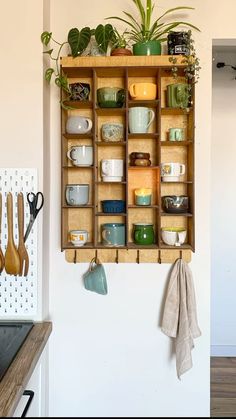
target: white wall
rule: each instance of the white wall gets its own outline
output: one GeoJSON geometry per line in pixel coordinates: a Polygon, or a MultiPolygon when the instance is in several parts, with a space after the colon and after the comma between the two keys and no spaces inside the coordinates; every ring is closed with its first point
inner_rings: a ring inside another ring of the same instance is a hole
{"type": "Polygon", "coordinates": [[[228,67],[218,69],[216,66],[217,62],[223,62],[236,66],[236,47],[218,47],[213,48],[213,77],[212,84],[213,88],[212,109],[212,176],[211,199],[211,221],[212,253],[211,259],[212,267],[212,276],[211,299],[212,303],[211,322],[211,351],[214,356],[236,356],[236,336],[235,303],[236,286],[235,281],[236,276],[235,255],[235,227],[234,216],[236,212],[236,198],[232,187],[236,177],[235,157],[236,153],[236,139],[235,126],[236,104],[235,100],[236,94],[236,71],[228,67]]]}
{"type": "MultiPolygon", "coordinates": [[[[2,167],[11,166],[38,167],[40,179],[39,188],[43,187],[43,168],[45,177],[44,190],[50,199],[44,208],[45,231],[50,230],[44,241],[40,238],[40,247],[44,253],[45,275],[42,289],[47,290],[47,269],[50,277],[50,317],[55,325],[50,340],[50,416],[150,416],[209,416],[209,361],[210,339],[209,321],[210,317],[210,195],[211,91],[211,58],[213,38],[233,38],[235,25],[235,0],[225,0],[222,18],[222,4],[211,0],[206,2],[186,0],[185,4],[197,8],[191,15],[191,22],[201,27],[202,32],[195,35],[197,49],[200,56],[202,68],[196,94],[196,251],[190,264],[193,273],[197,298],[199,323],[202,333],[193,351],[193,368],[178,382],[175,372],[175,359],[170,357],[170,341],[160,331],[159,318],[169,265],[106,265],[109,292],[107,296],[94,295],[84,290],[81,277],[88,264],[76,265],[66,263],[60,251],[60,114],[57,88],[51,88],[51,105],[45,89],[44,107],[50,105],[51,115],[46,112],[43,119],[42,47],[39,37],[43,29],[43,0],[12,0],[3,4],[0,20],[0,29],[3,40],[0,71],[1,79],[1,141],[0,163],[2,167]],[[43,124],[48,124],[48,118],[50,123],[43,131],[43,124]]],[[[120,14],[130,6],[128,0],[105,1],[51,0],[51,28],[57,40],[65,40],[69,27],[99,24],[106,15],[120,14]]],[[[176,0],[161,1],[157,3],[163,10],[180,5],[176,0]]],[[[43,316],[47,317],[47,300],[43,297],[45,308],[43,316]]],[[[49,6],[50,0],[45,0],[45,5],[49,6]]],[[[39,257],[40,270],[42,265],[39,257]]]]}
{"type": "MultiPolygon", "coordinates": [[[[191,265],[194,278],[198,305],[199,324],[203,335],[195,341],[196,345],[193,351],[193,368],[184,375],[181,382],[177,379],[175,369],[175,358],[171,356],[171,342],[160,330],[159,323],[164,291],[167,283],[167,275],[170,265],[141,264],[105,265],[108,279],[109,295],[105,296],[94,295],[83,289],[82,274],[87,270],[88,264],[73,265],[65,262],[64,254],[60,254],[60,182],[60,113],[57,89],[52,89],[51,102],[51,135],[50,139],[51,171],[50,290],[50,315],[54,325],[54,330],[50,340],[50,416],[173,416],[209,416],[209,354],[210,342],[209,319],[210,304],[209,299],[210,273],[210,224],[209,220],[210,198],[210,130],[211,108],[211,35],[209,31],[209,21],[203,21],[208,12],[207,7],[197,0],[198,13],[191,13],[191,21],[202,28],[203,33],[196,36],[202,66],[201,79],[197,88],[196,111],[196,249],[191,265]]],[[[56,39],[62,41],[66,39],[68,29],[74,26],[80,28],[86,25],[96,26],[105,17],[111,15],[121,15],[121,10],[126,10],[131,2],[124,0],[111,1],[101,0],[89,0],[83,3],[76,0],[51,0],[51,29],[56,39]]],[[[177,6],[176,1],[157,2],[164,8],[177,6]]],[[[185,1],[185,4],[193,5],[191,1],[185,1]]]]}
{"type": "MultiPolygon", "coordinates": [[[[8,2],[1,2],[0,27],[0,35],[2,40],[1,49],[1,63],[0,68],[1,90],[0,115],[1,115],[0,168],[36,168],[38,172],[38,190],[43,190],[43,91],[42,46],[39,38],[43,27],[43,13],[42,0],[24,0],[20,1],[13,0],[8,2]]],[[[34,319],[42,319],[41,295],[42,291],[43,253],[46,248],[42,246],[42,225],[43,217],[41,212],[38,217],[38,313],[34,319]]]]}

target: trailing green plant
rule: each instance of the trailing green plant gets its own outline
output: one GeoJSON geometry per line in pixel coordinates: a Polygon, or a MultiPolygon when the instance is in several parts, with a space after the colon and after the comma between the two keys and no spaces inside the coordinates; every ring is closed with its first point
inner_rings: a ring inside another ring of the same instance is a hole
{"type": "MultiPolygon", "coordinates": [[[[183,56],[180,63],[184,65],[184,70],[183,68],[184,73],[185,81],[188,85],[189,98],[191,98],[193,85],[197,83],[200,77],[200,71],[201,69],[199,56],[198,58],[195,47],[195,42],[192,36],[192,32],[190,29],[187,33],[187,49],[189,53],[183,56]]],[[[177,55],[173,55],[169,57],[169,61],[173,64],[171,70],[173,78],[176,79],[179,75],[179,67],[175,64],[177,64],[177,55]]]]}
{"type": "Polygon", "coordinates": [[[52,37],[52,32],[44,31],[41,35],[41,41],[45,47],[48,47],[49,43],[53,43],[54,47],[43,51],[44,54],[48,54],[54,64],[53,66],[46,68],[44,75],[45,80],[50,83],[53,77],[55,83],[57,87],[61,88],[66,94],[66,98],[60,102],[62,107],[66,109],[73,109],[72,107],[65,105],[65,101],[70,98],[71,92],[67,77],[66,75],[61,74],[60,69],[60,59],[62,50],[67,44],[70,47],[72,56],[75,57],[79,55],[84,51],[88,44],[90,40],[91,36],[91,30],[88,26],[79,31],[76,27],[71,29],[68,34],[67,40],[61,43],[56,40],[52,37]]]}
{"type": "Polygon", "coordinates": [[[130,39],[134,43],[151,41],[152,40],[157,40],[160,42],[166,41],[168,33],[179,25],[184,26],[188,26],[199,31],[197,27],[187,22],[181,21],[176,21],[165,23],[165,18],[169,17],[168,15],[174,12],[182,10],[193,10],[193,7],[181,6],[169,9],[156,19],[152,23],[152,20],[155,4],[152,0],[146,0],[146,4],[144,6],[144,0],[132,0],[137,9],[139,16],[139,22],[130,12],[123,11],[126,17],[127,18],[123,18],[115,16],[110,16],[105,19],[116,19],[126,24],[131,29],[127,33],[130,39]]]}
{"type": "Polygon", "coordinates": [[[74,58],[82,55],[89,43],[92,35],[94,35],[99,48],[105,53],[106,53],[109,43],[111,43],[114,38],[114,31],[111,24],[104,25],[100,24],[94,29],[90,29],[89,27],[85,27],[80,30],[77,28],[71,28],[68,33],[67,40],[61,43],[54,39],[51,32],[45,30],[41,35],[41,41],[44,46],[48,48],[42,53],[50,55],[53,65],[47,68],[46,69],[44,74],[45,80],[49,83],[54,79],[56,86],[62,89],[66,94],[66,99],[61,101],[61,106],[67,109],[73,109],[73,107],[65,105],[65,102],[69,100],[71,95],[71,92],[67,77],[60,72],[60,59],[63,48],[67,45],[70,49],[71,54],[74,58]],[[53,44],[53,47],[49,47],[49,44],[53,44]]]}

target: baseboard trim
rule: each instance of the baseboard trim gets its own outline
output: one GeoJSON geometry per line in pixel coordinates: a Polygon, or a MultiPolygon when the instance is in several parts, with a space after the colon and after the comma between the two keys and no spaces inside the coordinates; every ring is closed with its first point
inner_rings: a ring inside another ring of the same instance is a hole
{"type": "Polygon", "coordinates": [[[225,357],[229,356],[236,357],[236,345],[211,345],[211,356],[219,356],[225,357]]]}

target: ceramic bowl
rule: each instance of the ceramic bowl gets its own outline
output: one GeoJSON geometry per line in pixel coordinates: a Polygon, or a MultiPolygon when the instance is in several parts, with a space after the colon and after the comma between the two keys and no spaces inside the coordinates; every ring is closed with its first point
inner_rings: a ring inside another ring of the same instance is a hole
{"type": "Polygon", "coordinates": [[[124,213],[125,211],[125,201],[123,200],[104,200],[100,202],[102,203],[102,209],[104,213],[124,213]]]}
{"type": "Polygon", "coordinates": [[[118,87],[103,87],[97,89],[97,99],[98,105],[102,108],[108,108],[106,107],[113,108],[118,108],[123,106],[125,99],[125,89],[118,87]]]}
{"type": "Polygon", "coordinates": [[[183,213],[188,212],[189,206],[189,200],[188,196],[182,195],[178,196],[174,195],[171,195],[167,196],[163,196],[162,199],[162,206],[164,211],[168,213],[183,213]]]}

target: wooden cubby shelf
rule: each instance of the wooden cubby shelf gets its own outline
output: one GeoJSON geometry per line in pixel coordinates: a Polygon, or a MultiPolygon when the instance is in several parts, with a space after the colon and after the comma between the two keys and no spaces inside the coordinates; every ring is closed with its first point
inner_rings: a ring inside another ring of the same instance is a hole
{"type": "Polygon", "coordinates": [[[67,101],[65,93],[61,92],[63,103],[69,107],[61,107],[61,248],[68,262],[89,262],[94,257],[98,257],[101,262],[126,263],[170,263],[181,257],[187,261],[191,261],[191,252],[195,252],[194,153],[194,129],[195,121],[194,90],[191,99],[191,106],[187,108],[177,108],[167,107],[167,84],[185,83],[183,57],[176,56],[179,74],[176,80],[172,74],[172,64],[167,55],[160,56],[100,57],[61,57],[61,73],[67,77],[69,83],[90,83],[90,93],[88,101],[67,101]],[[131,107],[149,107],[154,113],[154,119],[145,133],[129,133],[129,114],[131,107]],[[125,89],[125,97],[124,106],[117,108],[101,108],[97,101],[97,88],[106,87],[120,87],[125,89]],[[123,223],[125,230],[125,240],[122,246],[106,246],[101,227],[106,223],[123,223]],[[68,159],[67,154],[71,146],[85,145],[93,147],[93,159],[91,166],[76,166],[68,159]],[[107,159],[123,159],[123,175],[119,182],[104,182],[101,171],[101,162],[107,159]],[[129,93],[129,85],[141,82],[149,82],[157,84],[157,96],[155,100],[133,100],[129,93]],[[66,186],[75,184],[89,185],[89,197],[86,205],[67,205],[65,196],[66,186]],[[188,195],[189,207],[185,213],[167,213],[162,206],[162,197],[168,195],[188,195]],[[90,118],[92,122],[91,132],[83,134],[70,134],[66,132],[67,119],[74,115],[90,118]],[[172,228],[183,228],[187,232],[185,242],[180,246],[169,246],[162,241],[162,228],[172,228]],[[153,245],[142,245],[134,242],[134,224],[152,224],[154,233],[153,245]],[[185,173],[179,177],[178,181],[164,182],[161,175],[162,163],[179,163],[185,165],[185,173]],[[124,129],[122,141],[104,141],[102,134],[102,126],[106,123],[116,123],[123,124],[124,129]],[[82,246],[75,246],[69,242],[69,234],[70,230],[87,230],[89,240],[82,246]],[[136,205],[135,189],[151,189],[151,205],[136,205]],[[150,166],[133,166],[130,155],[135,152],[144,152],[150,155],[150,166]],[[103,200],[119,200],[126,201],[121,213],[104,211],[103,200]],[[169,128],[183,128],[184,136],[183,141],[169,141],[169,128]]]}

